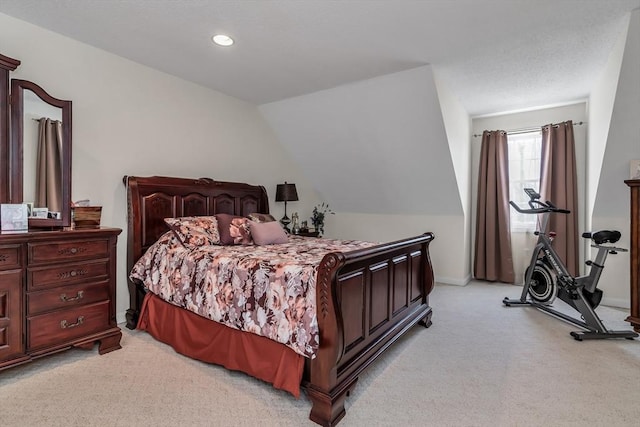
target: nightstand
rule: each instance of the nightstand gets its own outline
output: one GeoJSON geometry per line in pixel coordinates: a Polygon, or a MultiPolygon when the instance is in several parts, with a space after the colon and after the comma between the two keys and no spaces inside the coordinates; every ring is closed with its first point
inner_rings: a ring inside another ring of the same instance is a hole
{"type": "Polygon", "coordinates": [[[305,232],[299,232],[293,235],[296,235],[304,237],[319,237],[319,232],[317,231],[312,231],[314,232],[309,231],[305,232]]]}

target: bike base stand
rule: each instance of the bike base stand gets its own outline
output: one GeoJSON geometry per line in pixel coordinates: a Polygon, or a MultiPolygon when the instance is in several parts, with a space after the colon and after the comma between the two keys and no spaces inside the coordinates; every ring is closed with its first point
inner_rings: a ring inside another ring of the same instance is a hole
{"type": "Polygon", "coordinates": [[[585,331],[574,331],[569,334],[574,338],[579,341],[597,339],[623,338],[627,339],[632,340],[638,336],[638,334],[632,331],[609,331],[605,332],[585,331]]]}
{"type": "MultiPolygon", "coordinates": [[[[555,310],[550,307],[530,300],[512,299],[505,297],[503,300],[503,304],[508,307],[513,306],[524,306],[526,305],[534,307],[582,328],[587,329],[584,331],[573,331],[569,333],[574,339],[578,341],[598,339],[604,339],[623,338],[631,340],[640,336],[632,330],[626,331],[610,331],[603,328],[601,331],[595,330],[584,322],[555,310]]],[[[602,326],[602,321],[598,323],[602,326]]]]}
{"type": "Polygon", "coordinates": [[[519,299],[510,299],[506,296],[503,300],[503,304],[508,307],[510,306],[514,306],[531,305],[531,301],[523,301],[519,299]]]}

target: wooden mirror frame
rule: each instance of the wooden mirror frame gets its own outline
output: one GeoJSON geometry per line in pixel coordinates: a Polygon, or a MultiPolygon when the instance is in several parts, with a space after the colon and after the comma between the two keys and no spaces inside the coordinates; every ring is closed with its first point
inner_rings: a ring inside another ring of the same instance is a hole
{"type": "Polygon", "coordinates": [[[20,61],[0,54],[0,203],[8,203],[10,200],[10,190],[9,186],[10,180],[10,172],[11,168],[9,143],[10,139],[9,128],[9,74],[20,65],[20,61]]]}
{"type": "Polygon", "coordinates": [[[24,176],[23,153],[23,124],[24,102],[24,90],[30,90],[44,102],[52,106],[60,108],[62,113],[62,206],[60,219],[48,218],[29,218],[29,228],[50,228],[69,227],[71,223],[71,175],[72,123],[72,102],[55,98],[50,95],[42,88],[33,82],[17,79],[11,79],[11,133],[10,156],[10,203],[23,203],[23,180],[24,176]]]}

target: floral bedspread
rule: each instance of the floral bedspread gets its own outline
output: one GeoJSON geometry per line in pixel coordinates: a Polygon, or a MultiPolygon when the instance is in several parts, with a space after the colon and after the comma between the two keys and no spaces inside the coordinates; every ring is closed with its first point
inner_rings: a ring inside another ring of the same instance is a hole
{"type": "Polygon", "coordinates": [[[374,246],[370,242],[308,238],[289,236],[289,243],[260,246],[201,246],[194,249],[187,249],[176,239],[172,232],[167,232],[135,264],[130,274],[130,278],[140,280],[148,290],[168,302],[233,328],[263,336],[284,344],[303,356],[314,358],[319,344],[319,338],[316,314],[316,268],[325,254],[337,251],[344,252],[374,246]]]}

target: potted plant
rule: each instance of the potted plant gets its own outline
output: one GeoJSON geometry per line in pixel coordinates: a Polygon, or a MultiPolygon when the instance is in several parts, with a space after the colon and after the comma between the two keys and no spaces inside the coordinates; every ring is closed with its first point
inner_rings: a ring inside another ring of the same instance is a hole
{"type": "Polygon", "coordinates": [[[325,216],[328,214],[336,214],[330,209],[329,205],[323,202],[323,203],[314,207],[312,212],[311,221],[315,229],[321,236],[324,232],[324,226],[325,216]]]}

